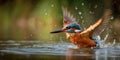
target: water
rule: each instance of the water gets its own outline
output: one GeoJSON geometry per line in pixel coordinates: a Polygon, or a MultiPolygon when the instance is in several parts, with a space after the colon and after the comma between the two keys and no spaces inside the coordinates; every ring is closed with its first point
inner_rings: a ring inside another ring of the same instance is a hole
{"type": "Polygon", "coordinates": [[[105,47],[98,49],[94,49],[82,48],[78,48],[72,44],[70,43],[58,43],[50,44],[46,43],[48,44],[43,44],[43,43],[39,41],[33,40],[29,41],[31,40],[23,41],[17,41],[10,40],[6,41],[0,41],[0,60],[79,60],[77,59],[82,60],[120,60],[120,46],[109,47],[105,47]]]}

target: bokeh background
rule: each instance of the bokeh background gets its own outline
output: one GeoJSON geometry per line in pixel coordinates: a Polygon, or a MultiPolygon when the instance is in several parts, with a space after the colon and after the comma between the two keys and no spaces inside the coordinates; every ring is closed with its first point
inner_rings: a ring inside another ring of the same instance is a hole
{"type": "Polygon", "coordinates": [[[108,8],[113,10],[113,17],[111,21],[105,31],[101,34],[101,38],[104,38],[107,33],[108,35],[107,41],[111,41],[116,40],[118,43],[120,40],[120,20],[120,0],[0,0],[0,40],[4,41],[7,40],[38,40],[46,42],[53,42],[68,41],[70,41],[65,38],[65,34],[62,33],[58,34],[50,34],[50,31],[57,29],[62,28],[63,15],[61,7],[65,7],[73,14],[77,21],[80,25],[83,30],[90,26],[90,25],[95,23],[102,15],[104,10],[108,8]]]}

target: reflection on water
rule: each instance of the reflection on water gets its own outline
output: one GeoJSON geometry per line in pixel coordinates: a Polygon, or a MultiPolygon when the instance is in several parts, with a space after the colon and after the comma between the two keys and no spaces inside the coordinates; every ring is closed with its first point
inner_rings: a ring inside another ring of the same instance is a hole
{"type": "Polygon", "coordinates": [[[93,49],[68,49],[66,55],[66,60],[78,60],[79,59],[83,60],[87,60],[94,59],[92,57],[94,54],[93,49]]]}
{"type": "Polygon", "coordinates": [[[80,48],[76,48],[76,46],[75,46],[70,43],[65,43],[49,44],[43,44],[39,41],[16,41],[10,40],[8,41],[0,41],[0,60],[10,60],[8,59],[13,60],[34,60],[32,59],[37,60],[79,60],[77,59],[82,60],[120,60],[120,47],[118,46],[108,48],[94,49],[80,48]]]}

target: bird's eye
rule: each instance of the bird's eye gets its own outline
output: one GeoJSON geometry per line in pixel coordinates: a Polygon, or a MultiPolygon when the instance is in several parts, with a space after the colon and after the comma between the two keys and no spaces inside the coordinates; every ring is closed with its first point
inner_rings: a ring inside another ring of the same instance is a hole
{"type": "Polygon", "coordinates": [[[67,28],[66,26],[66,29],[70,29],[69,25],[67,28]]]}

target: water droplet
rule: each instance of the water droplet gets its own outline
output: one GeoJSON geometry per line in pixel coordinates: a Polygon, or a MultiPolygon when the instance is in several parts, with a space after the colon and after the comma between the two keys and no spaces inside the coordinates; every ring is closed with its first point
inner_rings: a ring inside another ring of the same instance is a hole
{"type": "Polygon", "coordinates": [[[81,15],[81,20],[83,18],[81,15]]]}
{"type": "Polygon", "coordinates": [[[79,15],[83,14],[81,13],[83,12],[78,12],[79,15]]]}
{"type": "Polygon", "coordinates": [[[94,12],[90,11],[89,12],[90,14],[94,14],[94,12]]]}
{"type": "Polygon", "coordinates": [[[84,3],[82,3],[82,5],[83,7],[84,3]]]}
{"type": "Polygon", "coordinates": [[[75,7],[75,11],[76,10],[79,8],[75,7]]]}
{"type": "Polygon", "coordinates": [[[47,11],[45,14],[46,15],[48,15],[47,11]]]}
{"type": "Polygon", "coordinates": [[[54,7],[54,4],[52,4],[51,7],[54,7]]]}
{"type": "Polygon", "coordinates": [[[113,15],[110,19],[114,19],[113,15]]]}
{"type": "Polygon", "coordinates": [[[99,5],[95,5],[94,8],[97,8],[98,6],[99,5]]]}
{"type": "Polygon", "coordinates": [[[30,34],[30,36],[33,36],[33,34],[30,34]]]}
{"type": "Polygon", "coordinates": [[[89,11],[90,14],[93,12],[89,11]]]}

